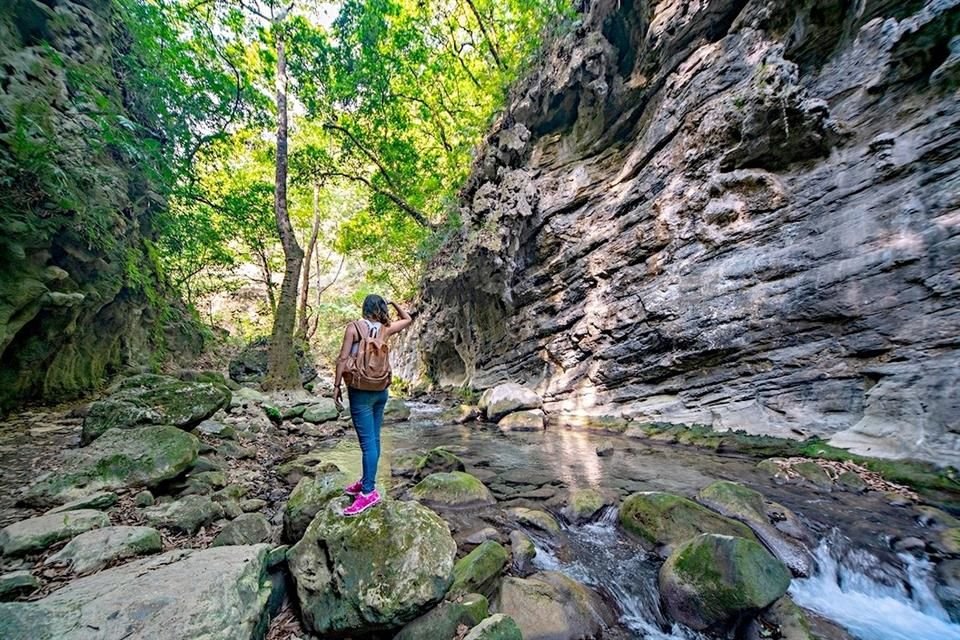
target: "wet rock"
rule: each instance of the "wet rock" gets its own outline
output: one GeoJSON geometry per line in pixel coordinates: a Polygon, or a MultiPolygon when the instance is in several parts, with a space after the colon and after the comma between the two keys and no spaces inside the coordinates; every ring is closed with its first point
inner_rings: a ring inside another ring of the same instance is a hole
{"type": "Polygon", "coordinates": [[[477,420],[480,416],[480,408],[474,405],[459,405],[459,406],[448,410],[443,413],[443,419],[447,420],[456,424],[462,424],[477,420]]]}
{"type": "Polygon", "coordinates": [[[810,622],[802,609],[795,604],[788,596],[783,596],[766,609],[762,611],[758,617],[749,624],[746,632],[747,640],[762,640],[769,635],[769,628],[776,629],[781,640],[821,640],[820,636],[813,634],[810,627],[810,622]]]}
{"type": "Polygon", "coordinates": [[[520,628],[524,640],[578,640],[599,637],[604,629],[614,624],[615,616],[606,604],[595,592],[561,573],[549,571],[535,574],[527,579],[511,577],[504,578],[494,603],[493,610],[511,616],[520,628]]]}
{"type": "Polygon", "coordinates": [[[911,536],[910,536],[896,540],[893,545],[894,550],[901,552],[920,552],[924,550],[926,546],[926,542],[919,538],[911,536]]]}
{"type": "Polygon", "coordinates": [[[508,514],[521,524],[540,530],[553,535],[559,534],[561,530],[560,526],[556,519],[550,514],[545,511],[520,507],[516,507],[508,510],[508,514]]]}
{"type": "Polygon", "coordinates": [[[149,638],[153,640],[180,640],[184,638],[252,638],[264,628],[274,583],[269,576],[269,545],[223,547],[201,550],[179,550],[125,564],[72,582],[43,599],[35,602],[0,604],[0,635],[7,640],[90,640],[95,628],[98,638],[149,638]]]}
{"type": "Polygon", "coordinates": [[[515,621],[507,615],[501,614],[494,614],[481,622],[468,632],[463,640],[524,640],[521,630],[515,621]]]}
{"type": "Polygon", "coordinates": [[[612,504],[612,500],[604,496],[597,490],[590,488],[572,490],[568,493],[565,505],[561,511],[561,515],[571,523],[578,524],[592,520],[602,511],[604,507],[612,504]]]}
{"type": "MultiPolygon", "coordinates": [[[[582,429],[604,433],[626,433],[631,424],[629,420],[619,416],[603,415],[585,415],[565,413],[561,413],[555,416],[551,413],[551,422],[563,427],[582,429]]],[[[646,434],[640,436],[645,438],[646,434]]]]}
{"type": "Polygon", "coordinates": [[[212,546],[237,545],[245,545],[269,542],[273,534],[273,530],[268,520],[263,515],[256,513],[244,513],[237,516],[222,529],[212,541],[212,546]]]}
{"type": "Polygon", "coordinates": [[[416,479],[421,479],[434,473],[440,473],[461,472],[465,471],[465,465],[462,459],[442,446],[431,450],[424,455],[416,459],[412,476],[416,479]]]}
{"type": "MultiPolygon", "coordinates": [[[[27,570],[19,570],[0,575],[0,601],[4,601],[11,600],[24,595],[28,595],[41,587],[40,581],[27,570]]],[[[0,629],[2,629],[2,623],[0,623],[0,629]]]]}
{"type": "Polygon", "coordinates": [[[480,409],[485,412],[487,419],[492,422],[499,422],[501,418],[510,413],[530,409],[538,409],[542,407],[542,399],[533,391],[516,383],[508,382],[494,387],[483,394],[480,401],[480,409]]]}
{"type": "Polygon", "coordinates": [[[396,422],[410,420],[411,411],[407,404],[402,399],[391,397],[388,400],[384,409],[384,421],[396,422]]]}
{"type": "Polygon", "coordinates": [[[940,529],[950,527],[960,527],[960,520],[941,510],[931,506],[923,505],[916,507],[917,517],[918,523],[925,527],[940,529]]]}
{"type": "Polygon", "coordinates": [[[465,594],[474,592],[489,596],[495,591],[498,580],[509,560],[509,555],[506,549],[496,541],[487,540],[457,562],[454,568],[454,581],[448,593],[452,595],[465,594]]]}
{"type": "Polygon", "coordinates": [[[536,547],[531,538],[524,532],[520,530],[513,530],[510,534],[510,538],[512,562],[514,568],[517,573],[522,576],[530,573],[536,553],[536,547]]]}
{"type": "Polygon", "coordinates": [[[663,492],[641,492],[633,494],[624,500],[620,509],[620,523],[629,532],[639,537],[642,542],[656,548],[661,555],[669,555],[675,547],[703,533],[715,533],[755,540],[753,532],[742,523],[723,517],[688,499],[663,492]]]}
{"type": "Polygon", "coordinates": [[[208,496],[189,495],[172,502],[145,508],[142,513],[146,521],[154,526],[160,526],[188,534],[194,534],[202,527],[210,524],[224,516],[224,511],[221,505],[215,502],[208,496]]]}
{"type": "Polygon", "coordinates": [[[607,457],[613,455],[615,448],[612,442],[607,441],[600,444],[595,448],[595,452],[598,457],[607,457]]]}
{"type": "Polygon", "coordinates": [[[960,559],[948,559],[939,563],[936,568],[936,585],[935,592],[938,599],[954,622],[960,623],[960,559]]]}
{"type": "Polygon", "coordinates": [[[350,483],[350,479],[344,474],[339,472],[333,472],[311,477],[306,477],[301,479],[288,498],[283,511],[283,540],[290,543],[294,543],[301,539],[307,528],[314,518],[332,499],[342,496],[345,487],[350,483]]]}
{"type": "Polygon", "coordinates": [[[118,503],[119,499],[118,494],[111,492],[97,492],[92,494],[82,497],[55,508],[48,510],[45,514],[51,514],[74,510],[83,509],[106,510],[118,503]]]}
{"type": "Polygon", "coordinates": [[[454,601],[446,601],[431,610],[408,624],[395,636],[393,640],[431,640],[455,638],[461,625],[468,628],[473,627],[489,616],[487,598],[479,594],[468,594],[454,601]]]}
{"type": "Polygon", "coordinates": [[[62,462],[57,470],[46,474],[28,488],[22,499],[24,503],[37,506],[58,505],[98,491],[141,486],[151,487],[177,476],[189,468],[197,457],[199,443],[195,437],[177,428],[168,426],[150,426],[128,429],[110,429],[91,445],[64,453],[62,462]]]}
{"type": "Polygon", "coordinates": [[[44,564],[63,564],[69,566],[76,573],[83,574],[99,570],[118,560],[160,552],[163,548],[159,533],[154,528],[138,526],[110,526],[83,533],[74,538],[60,551],[46,560],[44,564]]]}
{"type": "MultiPolygon", "coordinates": [[[[697,496],[699,501],[724,516],[735,519],[748,525],[759,539],[774,555],[788,566],[794,575],[805,577],[812,573],[815,562],[809,550],[799,542],[786,538],[769,519],[766,501],[761,494],[740,484],[727,481],[718,481],[702,489],[697,496]]],[[[791,513],[791,519],[796,520],[795,516],[791,513]]],[[[783,519],[788,517],[781,512],[783,519]]]]}
{"type": "Polygon", "coordinates": [[[314,403],[307,407],[302,414],[304,420],[312,424],[321,424],[330,421],[335,420],[339,417],[339,413],[332,398],[320,398],[314,403]]]}
{"type": "Polygon", "coordinates": [[[106,514],[96,510],[73,510],[57,514],[45,515],[25,520],[9,525],[0,531],[0,553],[6,556],[18,556],[37,551],[41,551],[58,542],[69,539],[92,529],[109,526],[110,522],[106,514]]]}
{"type": "Polygon", "coordinates": [[[719,629],[745,615],[763,609],[785,594],[790,582],[790,573],[786,566],[771,555],[757,542],[733,536],[712,534],[702,534],[677,547],[661,568],[659,575],[659,587],[665,610],[671,618],[695,630],[719,629]]]}
{"type": "Polygon", "coordinates": [[[170,425],[183,429],[191,429],[210,417],[220,409],[229,405],[231,394],[225,387],[213,384],[183,382],[175,378],[148,374],[127,379],[121,383],[118,390],[103,400],[92,403],[83,424],[81,441],[87,445],[111,428],[125,429],[146,425],[170,425]]]}
{"type": "Polygon", "coordinates": [[[462,472],[451,472],[449,473],[434,473],[421,480],[411,491],[412,497],[425,505],[449,508],[465,508],[495,504],[496,500],[488,488],[472,475],[462,472]]]}
{"type": "MultiPolygon", "coordinates": [[[[242,349],[229,363],[229,374],[231,379],[242,384],[262,382],[267,374],[267,354],[269,346],[269,337],[262,337],[254,340],[242,349]]],[[[309,353],[302,344],[296,344],[295,349],[295,355],[299,367],[301,384],[307,384],[316,378],[318,374],[317,370],[310,357],[309,353]]]]}
{"type": "Polygon", "coordinates": [[[960,528],[948,528],[941,532],[938,540],[940,548],[946,553],[956,555],[960,555],[960,528]]]}
{"type": "Polygon", "coordinates": [[[288,562],[296,587],[306,630],[319,635],[364,635],[397,629],[424,613],[441,600],[452,582],[456,545],[446,524],[435,513],[415,502],[386,501],[356,518],[344,518],[340,512],[350,501],[345,497],[331,501],[315,518],[300,541],[289,550],[288,562]],[[376,576],[376,580],[357,580],[356,576],[376,576]]]}
{"type": "Polygon", "coordinates": [[[846,471],[838,475],[835,483],[842,489],[854,493],[863,493],[868,490],[868,486],[864,480],[857,474],[851,471],[846,471]]]}
{"type": "Polygon", "coordinates": [[[506,432],[516,431],[520,432],[531,431],[541,431],[545,429],[545,417],[543,411],[539,409],[518,411],[506,415],[498,421],[497,425],[500,430],[506,432]]]}

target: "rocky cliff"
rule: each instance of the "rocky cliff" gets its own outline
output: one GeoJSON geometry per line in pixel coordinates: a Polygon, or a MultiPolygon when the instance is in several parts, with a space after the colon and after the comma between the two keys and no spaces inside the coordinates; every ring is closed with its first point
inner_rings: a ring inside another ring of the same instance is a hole
{"type": "Polygon", "coordinates": [[[32,399],[56,400],[86,392],[111,372],[126,364],[148,364],[171,352],[197,350],[202,343],[187,315],[162,284],[151,245],[151,217],[162,204],[144,167],[122,146],[125,141],[135,147],[143,139],[122,140],[109,136],[109,125],[119,123],[136,132],[149,130],[124,87],[115,59],[124,48],[125,33],[112,21],[110,0],[13,0],[0,9],[0,409],[32,399]]]}
{"type": "Polygon", "coordinates": [[[695,423],[789,436],[821,435],[865,453],[960,462],[960,100],[960,1],[717,0],[599,1],[590,4],[573,30],[553,45],[514,91],[503,116],[495,125],[461,194],[464,229],[431,265],[425,284],[416,334],[409,340],[404,376],[480,389],[509,378],[538,388],[555,424],[589,424],[594,416],[695,423]]]}

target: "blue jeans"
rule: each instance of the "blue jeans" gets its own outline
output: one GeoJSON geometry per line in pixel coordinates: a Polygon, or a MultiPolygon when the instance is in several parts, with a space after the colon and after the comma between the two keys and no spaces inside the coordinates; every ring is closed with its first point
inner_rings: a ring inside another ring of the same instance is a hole
{"type": "Polygon", "coordinates": [[[385,405],[388,398],[388,390],[376,391],[367,391],[359,390],[348,387],[349,407],[353,424],[357,433],[362,454],[362,493],[369,493],[374,490],[380,451],[380,435],[385,405]]]}

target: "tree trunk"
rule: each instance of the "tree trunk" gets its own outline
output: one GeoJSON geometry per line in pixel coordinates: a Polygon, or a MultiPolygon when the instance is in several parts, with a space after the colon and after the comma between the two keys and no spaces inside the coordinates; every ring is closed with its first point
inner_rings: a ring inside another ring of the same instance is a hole
{"type": "MultiPolygon", "coordinates": [[[[319,196],[319,184],[313,183],[313,218],[311,234],[306,249],[301,285],[299,315],[298,338],[306,340],[308,336],[309,326],[307,313],[310,282],[311,259],[315,249],[318,237],[320,223],[319,206],[318,202],[319,196]]],[[[319,266],[316,277],[320,277],[319,266]]]]}
{"type": "Polygon", "coordinates": [[[276,301],[273,280],[273,276],[268,255],[263,245],[256,247],[255,251],[260,261],[260,265],[263,281],[266,291],[266,297],[270,313],[273,314],[276,310],[276,301]]]}
{"type": "Polygon", "coordinates": [[[275,216],[284,253],[285,263],[284,277],[276,310],[267,361],[268,368],[267,375],[262,385],[265,390],[292,389],[301,386],[298,363],[295,356],[294,339],[298,284],[303,258],[303,252],[297,241],[287,210],[287,110],[286,97],[287,74],[282,28],[278,21],[274,25],[276,29],[277,72],[276,81],[276,101],[278,114],[275,195],[275,216]]]}

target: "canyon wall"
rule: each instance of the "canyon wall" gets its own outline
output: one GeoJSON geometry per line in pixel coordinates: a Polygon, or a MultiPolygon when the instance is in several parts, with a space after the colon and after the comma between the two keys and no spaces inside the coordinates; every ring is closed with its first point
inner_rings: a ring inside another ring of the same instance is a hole
{"type": "Polygon", "coordinates": [[[506,108],[479,152],[471,179],[461,192],[464,228],[429,266],[414,333],[406,340],[400,374],[438,386],[482,388],[511,379],[539,389],[554,425],[588,424],[600,415],[629,420],[695,423],[791,437],[818,435],[863,453],[960,463],[960,0],[894,1],[600,0],[586,7],[579,23],[548,50],[512,92],[506,108]]]}
{"type": "Polygon", "coordinates": [[[32,401],[57,401],[83,394],[125,365],[154,365],[172,353],[193,353],[204,344],[191,317],[163,283],[151,243],[153,214],[165,204],[135,152],[141,144],[158,144],[148,115],[138,111],[114,61],[125,52],[127,34],[113,21],[111,0],[13,0],[0,9],[0,375],[0,410],[32,401]],[[109,127],[118,123],[138,134],[126,140],[110,136],[109,127]]]}

